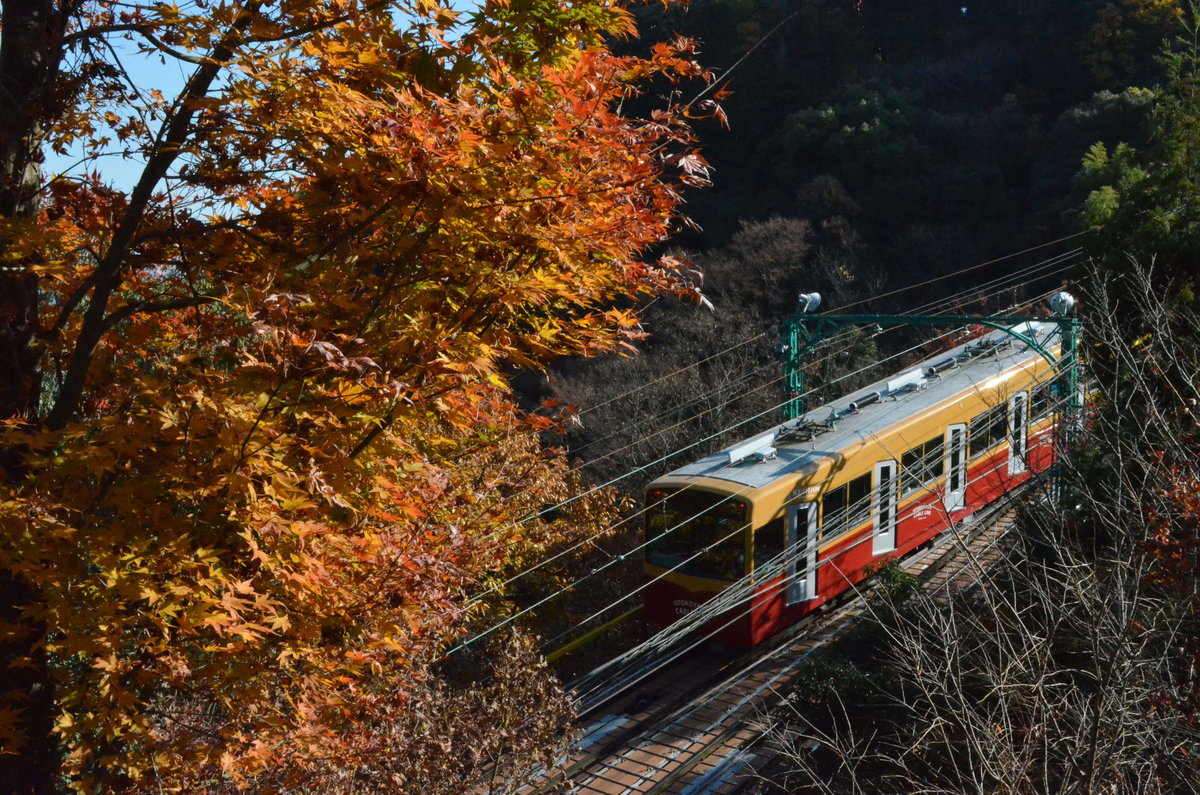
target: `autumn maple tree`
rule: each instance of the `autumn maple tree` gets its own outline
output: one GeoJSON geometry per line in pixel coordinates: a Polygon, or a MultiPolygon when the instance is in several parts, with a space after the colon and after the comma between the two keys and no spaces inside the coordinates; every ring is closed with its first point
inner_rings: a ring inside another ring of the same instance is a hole
{"type": "MultiPolygon", "coordinates": [[[[551,699],[529,687],[513,696],[522,727],[470,701],[453,721],[435,663],[491,602],[472,599],[512,563],[606,515],[579,509],[553,521],[522,521],[571,490],[564,462],[537,442],[541,420],[516,410],[504,372],[561,356],[610,352],[638,335],[629,298],[649,292],[695,292],[678,263],[642,254],[672,230],[681,184],[703,181],[704,163],[691,147],[687,108],[668,90],[642,119],[623,109],[643,87],[703,79],[687,41],[656,44],[646,57],[613,55],[604,42],[635,33],[628,9],[607,0],[489,0],[465,13],[430,2],[281,2],[198,0],[185,6],[105,0],[4,0],[0,66],[0,674],[0,790],[171,791],[225,788],[396,791],[438,779],[432,758],[518,745],[523,731],[558,726],[551,699]],[[185,79],[176,93],[140,83],[127,63],[149,57],[178,65],[185,79]],[[139,166],[128,188],[115,183],[101,167],[115,152],[139,166]],[[46,168],[49,153],[80,158],[77,169],[46,168]]],[[[500,669],[530,655],[527,642],[513,638],[484,694],[518,678],[500,669]]]]}

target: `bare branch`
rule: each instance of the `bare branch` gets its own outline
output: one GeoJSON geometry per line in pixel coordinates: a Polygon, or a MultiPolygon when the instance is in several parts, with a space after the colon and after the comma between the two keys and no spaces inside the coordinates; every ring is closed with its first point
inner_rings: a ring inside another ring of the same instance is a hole
{"type": "Polygon", "coordinates": [[[59,394],[46,420],[49,428],[62,427],[74,413],[81,397],[95,347],[109,326],[106,321],[108,299],[120,282],[120,271],[146,211],[152,192],[178,156],[192,131],[192,120],[198,109],[197,100],[205,96],[222,67],[232,58],[234,49],[256,17],[259,5],[256,1],[248,5],[208,58],[196,69],[183,90],[175,107],[163,123],[157,145],[131,195],[120,224],[115,231],[106,254],[96,268],[96,279],[91,301],[75,348],[72,352],[59,394]]]}

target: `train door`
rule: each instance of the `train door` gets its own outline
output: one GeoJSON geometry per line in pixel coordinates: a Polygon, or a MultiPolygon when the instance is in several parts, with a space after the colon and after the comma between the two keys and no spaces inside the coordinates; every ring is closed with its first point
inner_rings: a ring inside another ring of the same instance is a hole
{"type": "Polygon", "coordinates": [[[1026,457],[1028,422],[1028,394],[1024,392],[1017,392],[1011,396],[1009,401],[1008,422],[1008,440],[1009,447],[1008,470],[1009,475],[1016,475],[1024,473],[1027,469],[1026,457]]]}
{"type": "Polygon", "coordinates": [[[873,501],[873,517],[875,529],[872,542],[872,554],[876,555],[892,551],[896,546],[896,509],[897,495],[896,460],[878,462],[874,469],[874,478],[875,488],[873,501]]]}
{"type": "Polygon", "coordinates": [[[790,606],[815,597],[817,592],[817,502],[795,504],[788,507],[787,518],[787,545],[788,551],[787,580],[787,593],[786,604],[790,606]]]}
{"type": "Polygon", "coordinates": [[[967,428],[964,423],[947,427],[946,454],[947,458],[946,467],[947,474],[944,503],[945,510],[949,512],[963,508],[966,504],[967,468],[967,428]]]}

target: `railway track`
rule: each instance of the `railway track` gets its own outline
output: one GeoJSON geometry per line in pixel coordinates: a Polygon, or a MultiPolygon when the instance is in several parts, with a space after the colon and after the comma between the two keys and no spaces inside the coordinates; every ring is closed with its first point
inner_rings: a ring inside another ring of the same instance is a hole
{"type": "MultiPolygon", "coordinates": [[[[674,793],[678,795],[730,795],[743,788],[746,774],[767,760],[759,747],[765,731],[756,720],[778,702],[780,692],[797,675],[806,660],[849,631],[866,607],[868,588],[808,619],[775,640],[769,647],[741,653],[707,651],[686,656],[628,692],[583,716],[581,739],[563,762],[521,791],[527,795],[567,792],[594,795],[633,795],[637,793],[674,793]]],[[[944,534],[936,545],[913,554],[901,562],[902,569],[920,577],[925,591],[948,593],[971,586],[981,572],[1001,557],[1000,542],[1010,529],[1019,503],[1031,490],[1023,488],[963,528],[944,534]]]]}

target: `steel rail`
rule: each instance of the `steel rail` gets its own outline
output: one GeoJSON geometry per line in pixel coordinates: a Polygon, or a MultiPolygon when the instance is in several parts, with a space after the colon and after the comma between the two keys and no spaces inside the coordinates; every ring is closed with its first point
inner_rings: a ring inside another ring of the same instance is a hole
{"type": "MultiPolygon", "coordinates": [[[[608,734],[595,749],[552,774],[551,779],[528,791],[533,795],[564,790],[576,776],[587,776],[572,791],[596,790],[595,785],[623,788],[625,792],[664,793],[723,748],[730,747],[732,754],[759,744],[766,732],[748,729],[743,721],[723,725],[747,704],[755,701],[789,671],[827,642],[829,638],[812,643],[808,637],[827,627],[838,631],[853,624],[874,583],[851,591],[829,609],[807,617],[763,647],[733,660],[689,688],[695,696],[680,706],[677,700],[649,711],[639,720],[608,734]],[[714,705],[754,674],[756,670],[795,645],[806,645],[810,647],[757,687],[701,729],[684,725],[701,707],[714,705]],[[648,766],[640,774],[616,769],[632,752],[658,758],[662,762],[648,766]],[[660,736],[668,747],[674,739],[685,746],[660,754],[645,746],[660,736]],[[662,764],[670,764],[686,756],[685,760],[657,781],[662,764]],[[731,739],[750,730],[752,735],[731,748],[731,739]],[[616,754],[619,758],[588,774],[590,769],[616,754]],[[631,783],[612,779],[618,773],[636,779],[631,783]],[[694,739],[713,733],[707,741],[694,739]],[[700,748],[688,748],[698,742],[700,748]]],[[[1031,479],[974,515],[969,532],[946,531],[941,542],[915,550],[901,561],[901,566],[913,567],[928,559],[919,574],[923,583],[929,583],[950,561],[969,551],[970,544],[1003,523],[1019,503],[1041,490],[1048,477],[1043,474],[1031,479]]]]}

